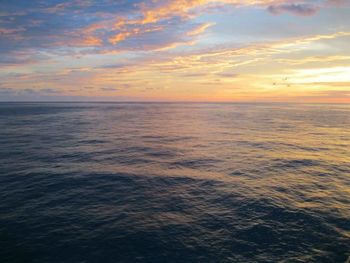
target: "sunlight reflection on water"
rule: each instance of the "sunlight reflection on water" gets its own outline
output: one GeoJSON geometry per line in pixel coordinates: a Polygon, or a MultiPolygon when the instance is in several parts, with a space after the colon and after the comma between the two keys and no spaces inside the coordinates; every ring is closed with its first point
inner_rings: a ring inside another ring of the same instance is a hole
{"type": "Polygon", "coordinates": [[[0,198],[0,225],[1,259],[13,262],[155,262],[345,262],[350,252],[350,105],[236,104],[88,103],[13,104],[4,102],[0,107],[0,198]]]}

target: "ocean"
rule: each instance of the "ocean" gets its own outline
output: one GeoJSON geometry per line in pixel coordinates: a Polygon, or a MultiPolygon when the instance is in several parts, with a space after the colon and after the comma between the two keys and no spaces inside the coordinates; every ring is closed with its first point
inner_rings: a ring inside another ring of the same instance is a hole
{"type": "Polygon", "coordinates": [[[224,103],[220,104],[210,103],[0,103],[0,262],[245,262],[290,262],[345,263],[350,255],[350,105],[312,104],[224,103]]]}

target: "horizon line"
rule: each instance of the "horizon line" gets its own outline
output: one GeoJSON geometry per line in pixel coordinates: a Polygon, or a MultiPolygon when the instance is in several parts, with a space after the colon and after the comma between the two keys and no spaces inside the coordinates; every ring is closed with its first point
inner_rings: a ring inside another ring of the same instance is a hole
{"type": "Polygon", "coordinates": [[[140,103],[147,104],[157,103],[164,104],[193,104],[350,104],[350,100],[349,102],[310,102],[290,101],[166,101],[168,100],[160,101],[136,101],[138,100],[130,101],[93,101],[95,100],[87,101],[59,101],[61,100],[53,101],[48,101],[24,100],[14,101],[8,100],[4,101],[0,100],[0,103],[107,103],[117,103],[124,104],[131,103],[135,104],[137,103],[142,104],[140,103]]]}

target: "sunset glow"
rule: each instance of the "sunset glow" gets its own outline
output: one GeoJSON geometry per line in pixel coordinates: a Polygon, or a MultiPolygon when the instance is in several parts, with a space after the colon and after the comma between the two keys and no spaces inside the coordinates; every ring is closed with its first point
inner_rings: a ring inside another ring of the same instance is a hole
{"type": "Polygon", "coordinates": [[[91,0],[57,1],[5,1],[0,2],[0,101],[28,100],[47,101],[73,100],[92,101],[266,101],[297,102],[350,102],[350,2],[346,0],[210,0],[97,1],[91,0]]]}

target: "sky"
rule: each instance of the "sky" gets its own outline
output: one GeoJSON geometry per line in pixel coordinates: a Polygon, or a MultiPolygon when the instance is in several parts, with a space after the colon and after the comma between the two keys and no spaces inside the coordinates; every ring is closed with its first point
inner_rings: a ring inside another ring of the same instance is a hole
{"type": "Polygon", "coordinates": [[[131,0],[74,0],[70,1],[48,0],[0,0],[0,101],[186,101],[267,102],[350,103],[350,0],[151,0],[147,1],[131,0]]]}

